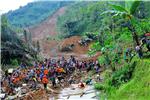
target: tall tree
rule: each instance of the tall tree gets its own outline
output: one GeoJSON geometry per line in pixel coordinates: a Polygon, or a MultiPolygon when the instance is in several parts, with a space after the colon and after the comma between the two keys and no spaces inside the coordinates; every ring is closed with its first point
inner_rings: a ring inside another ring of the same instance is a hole
{"type": "Polygon", "coordinates": [[[27,31],[24,29],[23,35],[24,34],[25,41],[27,44],[28,39],[27,38],[27,31]]]}
{"type": "Polygon", "coordinates": [[[37,43],[37,51],[40,52],[40,44],[38,40],[37,43]]]}
{"type": "Polygon", "coordinates": [[[137,44],[135,45],[139,45],[138,35],[137,34],[135,30],[135,26],[134,28],[133,23],[134,21],[136,16],[134,16],[135,13],[137,9],[141,2],[142,1],[125,1],[125,6],[116,5],[112,4],[110,4],[113,8],[113,10],[108,10],[102,13],[101,15],[109,13],[114,15],[113,16],[113,17],[118,16],[122,16],[122,18],[124,18],[128,23],[127,28],[128,26],[128,28],[131,32],[132,33],[133,41],[137,44]]]}

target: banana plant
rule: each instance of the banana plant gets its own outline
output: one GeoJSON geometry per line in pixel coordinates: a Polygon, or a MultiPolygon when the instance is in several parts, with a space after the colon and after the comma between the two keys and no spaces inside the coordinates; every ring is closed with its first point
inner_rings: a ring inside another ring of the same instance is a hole
{"type": "Polygon", "coordinates": [[[107,14],[111,14],[114,16],[112,17],[121,16],[123,19],[124,17],[124,20],[128,22],[128,25],[127,26],[130,31],[131,31],[134,43],[136,43],[136,45],[139,45],[138,35],[136,34],[135,29],[133,25],[134,20],[135,22],[135,18],[134,14],[136,11],[141,2],[142,1],[137,1],[134,0],[130,1],[125,1],[125,5],[124,6],[112,4],[109,5],[113,8],[113,10],[109,10],[105,11],[102,13],[100,14],[102,15],[107,14]]]}

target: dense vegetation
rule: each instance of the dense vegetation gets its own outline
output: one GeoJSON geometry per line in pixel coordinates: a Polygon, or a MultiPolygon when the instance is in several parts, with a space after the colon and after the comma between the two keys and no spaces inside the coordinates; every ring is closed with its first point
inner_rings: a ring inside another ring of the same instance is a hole
{"type": "Polygon", "coordinates": [[[2,23],[1,24],[2,29],[1,30],[1,63],[3,66],[6,65],[11,65],[15,66],[21,63],[22,62],[27,63],[25,64],[30,64],[30,60],[34,58],[35,60],[36,58],[36,56],[38,52],[37,50],[37,46],[33,46],[31,37],[31,33],[28,33],[25,29],[24,32],[21,34],[24,34],[24,37],[20,37],[14,28],[12,29],[11,25],[10,25],[8,20],[7,20],[6,16],[2,15],[1,20],[2,23]]]}
{"type": "Polygon", "coordinates": [[[34,2],[30,3],[25,6],[21,7],[18,9],[14,11],[10,11],[7,13],[2,15],[1,20],[2,23],[1,24],[2,29],[1,32],[1,62],[4,68],[5,65],[11,65],[15,66],[21,64],[19,63],[23,62],[27,64],[30,64],[30,60],[31,62],[34,58],[35,60],[37,59],[37,55],[40,50],[39,41],[32,41],[32,36],[31,34],[26,27],[30,27],[31,26],[36,25],[50,16],[59,8],[69,4],[73,2],[54,1],[44,1],[42,2],[34,2]]]}
{"type": "MultiPolygon", "coordinates": [[[[84,35],[88,32],[94,33],[99,38],[90,46],[89,55],[92,55],[99,51],[102,53],[98,59],[101,65],[105,70],[101,75],[104,79],[102,83],[96,83],[94,88],[101,90],[101,94],[100,95],[101,99],[110,99],[119,100],[120,98],[136,100],[137,98],[141,99],[150,98],[150,93],[149,95],[150,88],[149,77],[150,79],[149,70],[150,70],[149,65],[150,65],[149,56],[150,55],[145,46],[143,47],[144,57],[142,60],[137,57],[135,50],[135,45],[139,44],[142,35],[146,33],[150,32],[150,10],[149,8],[150,2],[146,1],[142,2],[129,1],[113,2],[104,1],[100,2],[94,2],[88,1],[90,2],[77,2],[72,4],[68,6],[66,13],[58,18],[57,27],[58,32],[62,34],[64,38],[65,37],[76,35],[84,35]],[[130,48],[132,52],[131,51],[132,57],[128,57],[128,61],[126,61],[125,54],[127,48],[130,48]]],[[[26,31],[23,31],[24,38],[24,42],[22,41],[14,30],[10,28],[7,20],[3,15],[2,18],[2,63],[12,63],[10,59],[17,59],[17,61],[24,57],[28,54],[35,56],[37,52],[34,51],[35,47],[39,52],[39,42],[36,43],[37,47],[32,45],[31,34],[26,31]],[[19,51],[15,51],[19,49],[19,51]]],[[[39,2],[35,2],[37,3],[32,3],[13,12],[8,12],[7,16],[12,25],[19,27],[26,27],[32,25],[41,21],[51,15],[56,9],[68,3],[61,4],[54,2],[50,8],[54,7],[50,12],[49,6],[44,6],[50,3],[39,2]],[[30,9],[33,9],[28,13],[23,13],[30,9]],[[39,7],[38,3],[42,3],[39,7]],[[20,13],[26,14],[25,15],[19,14],[20,13]],[[19,18],[24,15],[25,17],[19,18]],[[40,10],[36,9],[40,8],[40,10]],[[15,20],[18,19],[18,21],[15,20]]]]}
{"type": "Polygon", "coordinates": [[[79,35],[84,32],[89,32],[98,30],[98,28],[99,28],[101,24],[100,22],[101,18],[100,13],[101,12],[106,8],[102,6],[105,4],[101,2],[102,3],[96,2],[92,2],[88,1],[90,2],[78,2],[74,4],[69,6],[65,14],[64,15],[59,17],[58,20],[58,31],[63,34],[65,35],[63,36],[79,35]]]}
{"type": "Polygon", "coordinates": [[[147,49],[143,46],[143,51],[146,58],[143,61],[137,60],[136,53],[134,50],[135,45],[139,44],[141,36],[146,33],[150,32],[150,10],[148,6],[150,2],[130,1],[124,2],[125,1],[119,2],[110,2],[104,1],[106,2],[82,2],[74,4],[67,10],[65,14],[58,19],[58,31],[63,34],[64,37],[75,35],[86,35],[83,33],[91,32],[98,35],[98,40],[94,43],[91,46],[89,53],[91,55],[95,54],[97,51],[101,51],[102,55],[99,57],[99,61],[105,69],[102,75],[104,82],[95,84],[95,88],[101,90],[100,99],[110,99],[117,100],[121,98],[128,99],[136,99],[137,97],[141,99],[150,98],[148,92],[150,89],[149,87],[144,87],[145,84],[149,84],[147,80],[148,80],[149,75],[147,74],[149,69],[149,61],[146,59],[149,58],[149,53],[145,52],[147,49]],[[125,61],[125,53],[127,48],[131,48],[132,52],[132,57],[127,59],[130,61],[128,62],[125,61]],[[144,81],[137,81],[140,79],[140,75],[142,75],[141,78],[144,81]],[[142,66],[145,68],[143,72],[142,66]]]}
{"type": "Polygon", "coordinates": [[[32,36],[31,34],[26,27],[30,27],[31,26],[36,25],[50,16],[59,8],[69,4],[73,2],[55,1],[45,1],[41,2],[34,2],[30,3],[23,7],[21,7],[18,9],[14,11],[10,11],[7,13],[2,15],[1,20],[1,43],[1,62],[4,68],[5,65],[11,65],[16,66],[20,64],[22,62],[28,64],[30,64],[30,61],[38,59],[37,58],[37,54],[39,53],[40,49],[39,41],[32,41],[32,36]]]}
{"type": "Polygon", "coordinates": [[[14,11],[9,11],[6,15],[8,19],[8,20],[10,23],[11,24],[16,27],[28,27],[32,25],[35,25],[41,22],[42,21],[43,21],[50,16],[58,9],[63,6],[67,5],[68,4],[72,2],[55,1],[43,1],[41,2],[36,2],[30,3],[25,6],[21,7],[18,9],[14,11]]]}
{"type": "MultiPolygon", "coordinates": [[[[59,17],[58,20],[57,27],[58,25],[58,32],[63,34],[64,36],[79,35],[85,32],[92,32],[99,31],[101,29],[111,28],[112,27],[111,22],[112,24],[112,20],[110,21],[109,19],[112,17],[105,15],[106,16],[101,16],[100,14],[105,11],[109,9],[114,9],[108,4],[116,4],[125,5],[125,3],[123,2],[110,2],[106,1],[96,2],[88,1],[90,2],[78,2],[73,4],[69,6],[65,14],[64,15],[59,17]]],[[[138,8],[139,10],[140,8],[140,14],[137,13],[137,11],[134,15],[139,17],[140,18],[144,18],[150,16],[149,6],[148,8],[148,6],[149,2],[142,2],[138,8]]],[[[117,20],[114,19],[115,23],[117,20]]],[[[120,25],[118,22],[118,26],[120,25]]]]}
{"type": "MultiPolygon", "coordinates": [[[[146,34],[144,33],[150,32],[150,21],[149,10],[147,13],[146,8],[146,4],[143,2],[125,2],[125,6],[119,5],[115,5],[109,4],[114,8],[103,12],[101,15],[106,14],[108,15],[106,16],[113,16],[106,20],[110,22],[111,23],[104,24],[105,26],[110,25],[114,27],[108,27],[107,29],[101,30],[98,34],[100,35],[99,40],[101,41],[98,41],[92,45],[93,50],[90,51],[90,53],[94,53],[94,51],[101,51],[103,55],[99,57],[99,60],[106,70],[103,73],[104,82],[102,83],[95,84],[95,88],[102,90],[100,97],[103,99],[107,98],[108,99],[118,100],[120,98],[136,100],[138,98],[142,99],[146,98],[150,98],[150,95],[148,95],[149,87],[144,87],[144,84],[148,84],[149,83],[145,81],[148,80],[149,75],[147,75],[148,71],[143,71],[141,66],[145,67],[145,69],[149,70],[149,60],[146,59],[149,58],[149,53],[148,53],[146,48],[142,46],[143,50],[145,59],[142,61],[137,60],[136,55],[135,57],[136,53],[134,50],[135,45],[139,44],[141,35],[146,34]],[[132,52],[132,58],[128,57],[129,61],[127,62],[125,57],[125,53],[127,49],[127,48],[131,48],[132,52]],[[137,82],[140,75],[141,75],[142,82],[137,82]],[[128,4],[128,6],[126,9],[126,4],[128,4]],[[139,3],[141,5],[139,5],[135,3],[139,3]],[[142,9],[141,6],[145,6],[142,9]],[[136,12],[141,12],[142,10],[142,13],[138,13],[136,12]],[[146,74],[141,74],[144,73],[146,74]]],[[[145,2],[148,3],[150,2],[145,2]]]]}

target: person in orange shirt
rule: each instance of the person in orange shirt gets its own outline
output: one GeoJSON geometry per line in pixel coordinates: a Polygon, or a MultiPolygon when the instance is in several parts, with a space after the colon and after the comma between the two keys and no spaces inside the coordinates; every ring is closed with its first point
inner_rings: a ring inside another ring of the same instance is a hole
{"type": "Polygon", "coordinates": [[[13,81],[12,81],[15,86],[18,86],[18,84],[20,80],[20,78],[18,77],[14,77],[13,81]]]}
{"type": "Polygon", "coordinates": [[[56,70],[57,74],[59,71],[59,67],[57,67],[56,70]]]}
{"type": "Polygon", "coordinates": [[[47,89],[48,79],[46,75],[44,75],[42,79],[42,82],[44,86],[44,89],[47,89]]]}
{"type": "Polygon", "coordinates": [[[65,72],[63,68],[59,67],[56,69],[56,72],[60,73],[65,72]]]}
{"type": "Polygon", "coordinates": [[[48,71],[49,73],[48,69],[45,69],[44,71],[44,75],[48,75],[48,71]]]}

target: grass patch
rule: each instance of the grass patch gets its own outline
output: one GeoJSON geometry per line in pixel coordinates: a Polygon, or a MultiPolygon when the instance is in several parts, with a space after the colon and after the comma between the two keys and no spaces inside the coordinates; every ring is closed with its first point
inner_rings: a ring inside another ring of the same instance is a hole
{"type": "Polygon", "coordinates": [[[103,91],[100,93],[100,97],[102,100],[106,99],[111,100],[144,100],[148,100],[150,97],[150,65],[150,61],[149,59],[145,59],[141,60],[133,59],[130,66],[125,66],[119,70],[111,74],[111,76],[106,74],[105,73],[105,78],[104,82],[100,84],[98,83],[97,83],[94,85],[96,89],[100,90],[104,90],[105,88],[105,91],[103,91]],[[116,83],[111,83],[114,82],[116,83]]]}
{"type": "Polygon", "coordinates": [[[150,71],[150,61],[143,60],[139,60],[137,65],[133,74],[133,76],[132,80],[127,83],[122,85],[123,86],[118,87],[120,88],[116,90],[116,94],[113,95],[109,97],[109,99],[118,100],[119,98],[123,98],[127,100],[127,99],[130,100],[128,99],[133,100],[148,100],[149,97],[150,99],[150,73],[149,75],[150,71]]]}
{"type": "Polygon", "coordinates": [[[96,90],[105,90],[105,86],[103,84],[99,83],[95,83],[94,86],[96,90]]]}

